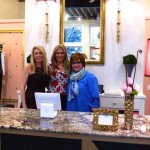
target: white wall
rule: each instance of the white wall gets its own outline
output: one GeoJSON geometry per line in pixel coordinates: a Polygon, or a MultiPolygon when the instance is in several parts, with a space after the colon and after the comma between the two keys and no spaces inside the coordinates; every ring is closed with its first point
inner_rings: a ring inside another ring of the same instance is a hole
{"type": "Polygon", "coordinates": [[[36,0],[26,0],[25,3],[25,60],[26,62],[26,57],[31,53],[31,49],[36,45],[39,45],[44,46],[47,52],[48,60],[49,62],[54,47],[59,43],[59,38],[60,14],[60,2],[59,0],[53,1],[49,1],[48,0],[47,5],[45,1],[42,1],[36,2],[36,0]],[[46,8],[49,15],[48,21],[49,31],[48,41],[46,44],[45,33],[46,29],[45,31],[46,15],[45,17],[46,8]],[[47,6],[48,3],[48,8],[47,6]]]}
{"type": "MultiPolygon", "coordinates": [[[[124,66],[122,62],[122,57],[130,53],[136,55],[138,49],[142,49],[143,53],[139,55],[139,56],[135,81],[136,83],[140,84],[142,93],[143,89],[143,81],[144,49],[144,45],[145,23],[145,0],[121,0],[121,29],[120,27],[121,34],[121,38],[119,43],[116,42],[116,31],[117,25],[116,27],[117,19],[117,0],[106,0],[106,17],[105,22],[106,20],[105,27],[105,65],[87,65],[87,69],[94,73],[97,77],[99,81],[99,84],[104,84],[104,88],[105,92],[111,92],[109,91],[116,92],[121,91],[120,87],[125,81],[125,70],[124,66]]],[[[32,47],[37,44],[42,44],[48,51],[48,56],[50,59],[52,48],[58,43],[59,39],[59,31],[58,26],[59,22],[58,20],[59,14],[59,10],[57,6],[57,11],[50,11],[51,17],[51,21],[53,21],[49,23],[56,22],[51,26],[50,33],[50,43],[46,44],[44,40],[45,40],[44,35],[44,12],[41,4],[39,9],[38,6],[35,2],[35,0],[26,0],[26,16],[25,20],[26,24],[25,31],[26,29],[26,46],[25,51],[26,49],[25,57],[30,53],[32,47]]]]}
{"type": "Polygon", "coordinates": [[[116,41],[116,33],[117,11],[117,0],[106,0],[106,17],[105,22],[106,20],[105,31],[105,62],[104,66],[96,65],[87,65],[87,69],[94,73],[97,77],[99,81],[100,84],[104,84],[104,86],[105,92],[109,92],[111,91],[116,92],[120,91],[120,87],[124,82],[125,84],[125,70],[124,66],[122,62],[122,56],[126,55],[130,53],[136,55],[136,53],[138,49],[142,49],[143,53],[139,55],[138,63],[137,66],[137,70],[135,79],[135,83],[136,83],[140,84],[141,88],[141,93],[143,90],[143,76],[144,54],[144,45],[145,23],[145,0],[120,0],[121,2],[121,35],[120,43],[118,44],[116,41]]]}

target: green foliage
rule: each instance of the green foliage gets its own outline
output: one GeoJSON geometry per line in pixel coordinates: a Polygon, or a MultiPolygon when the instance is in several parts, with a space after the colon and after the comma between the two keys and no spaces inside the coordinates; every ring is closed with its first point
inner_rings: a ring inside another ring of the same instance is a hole
{"type": "Polygon", "coordinates": [[[134,90],[133,90],[131,94],[131,95],[135,96],[133,95],[138,95],[138,91],[134,90]]]}
{"type": "Polygon", "coordinates": [[[123,59],[123,63],[126,64],[137,64],[137,59],[134,55],[130,54],[127,55],[122,57],[123,59]]]}
{"type": "Polygon", "coordinates": [[[1,52],[3,48],[3,44],[0,44],[0,50],[1,52]]]}
{"type": "Polygon", "coordinates": [[[30,61],[31,55],[32,54],[28,55],[27,60],[26,58],[27,63],[28,63],[32,62],[30,61]]]}

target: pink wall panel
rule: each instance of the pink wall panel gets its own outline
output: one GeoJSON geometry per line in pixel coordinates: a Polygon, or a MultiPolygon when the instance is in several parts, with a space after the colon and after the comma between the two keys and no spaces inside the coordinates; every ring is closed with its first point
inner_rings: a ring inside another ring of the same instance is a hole
{"type": "Polygon", "coordinates": [[[2,20],[1,18],[0,23],[0,43],[4,44],[3,45],[3,50],[5,54],[5,74],[3,77],[3,84],[2,95],[2,99],[17,99],[17,90],[21,89],[20,88],[21,82],[21,75],[23,67],[24,57],[24,48],[23,50],[24,42],[24,19],[16,19],[2,20]]]}
{"type": "MultiPolygon", "coordinates": [[[[150,85],[150,77],[144,77],[143,87],[143,89],[144,87],[143,92],[146,96],[145,110],[145,114],[150,115],[150,90],[147,89],[147,86],[150,85]]],[[[146,53],[147,43],[147,39],[150,38],[150,18],[147,18],[145,24],[145,51],[146,53]]]]}
{"type": "Polygon", "coordinates": [[[20,88],[21,82],[21,75],[23,67],[23,32],[15,32],[11,31],[13,32],[8,32],[0,33],[0,40],[2,44],[3,42],[3,49],[5,56],[5,74],[3,80],[3,86],[2,99],[17,99],[17,90],[21,89],[20,88]]]}
{"type": "Polygon", "coordinates": [[[3,29],[11,29],[9,30],[14,29],[24,29],[24,19],[0,19],[0,27],[1,31],[3,29]]]}

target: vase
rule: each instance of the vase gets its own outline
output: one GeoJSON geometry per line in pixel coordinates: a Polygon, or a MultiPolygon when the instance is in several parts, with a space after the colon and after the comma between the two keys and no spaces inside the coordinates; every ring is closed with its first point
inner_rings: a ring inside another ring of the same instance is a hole
{"type": "Polygon", "coordinates": [[[134,96],[126,95],[125,95],[124,110],[124,129],[128,130],[132,130],[133,128],[133,119],[134,105],[134,96]]]}
{"type": "Polygon", "coordinates": [[[129,77],[131,77],[133,69],[135,66],[135,64],[127,64],[125,65],[126,69],[128,78],[129,77]]]}

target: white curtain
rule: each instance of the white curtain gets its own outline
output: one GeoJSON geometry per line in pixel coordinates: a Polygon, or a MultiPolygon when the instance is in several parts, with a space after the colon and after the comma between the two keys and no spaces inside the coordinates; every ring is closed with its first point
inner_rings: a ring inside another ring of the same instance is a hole
{"type": "Polygon", "coordinates": [[[87,69],[93,72],[97,77],[99,81],[99,84],[104,84],[105,93],[106,92],[110,92],[114,93],[117,92],[121,92],[120,87],[124,82],[125,84],[125,68],[122,62],[122,58],[123,56],[128,54],[132,54],[136,55],[138,49],[142,49],[143,53],[139,55],[136,74],[135,80],[135,84],[136,83],[140,85],[141,94],[143,91],[143,77],[144,57],[144,53],[145,21],[145,0],[120,0],[120,22],[121,20],[120,29],[120,41],[118,44],[116,40],[117,24],[117,18],[118,0],[106,0],[106,6],[105,27],[105,55],[104,59],[105,61],[103,66],[93,65],[92,66],[88,65],[87,64],[87,69]]]}
{"type": "Polygon", "coordinates": [[[44,2],[46,1],[40,1],[36,2],[36,0],[26,0],[25,3],[25,60],[26,62],[26,58],[30,53],[33,46],[38,45],[44,46],[47,52],[48,62],[50,62],[50,58],[54,47],[59,43],[59,35],[60,17],[60,1],[58,0],[54,1],[50,1],[44,2]],[[46,8],[48,13],[49,19],[48,17],[49,30],[48,43],[46,43],[45,34],[45,30],[46,14],[45,16],[46,8]]]}
{"type": "Polygon", "coordinates": [[[143,75],[144,43],[144,39],[145,17],[144,8],[145,6],[143,0],[120,0],[120,41],[118,44],[116,40],[117,26],[117,18],[118,0],[107,0],[106,11],[106,25],[105,52],[105,65],[106,63],[105,70],[105,80],[110,79],[108,80],[106,85],[108,85],[107,90],[108,91],[114,90],[115,91],[119,91],[122,84],[125,83],[125,68],[122,62],[122,57],[125,55],[132,54],[137,55],[137,50],[139,49],[143,49],[143,53],[139,55],[139,57],[137,66],[137,70],[135,79],[135,83],[136,83],[140,84],[141,88],[141,93],[143,90],[143,75]]]}

